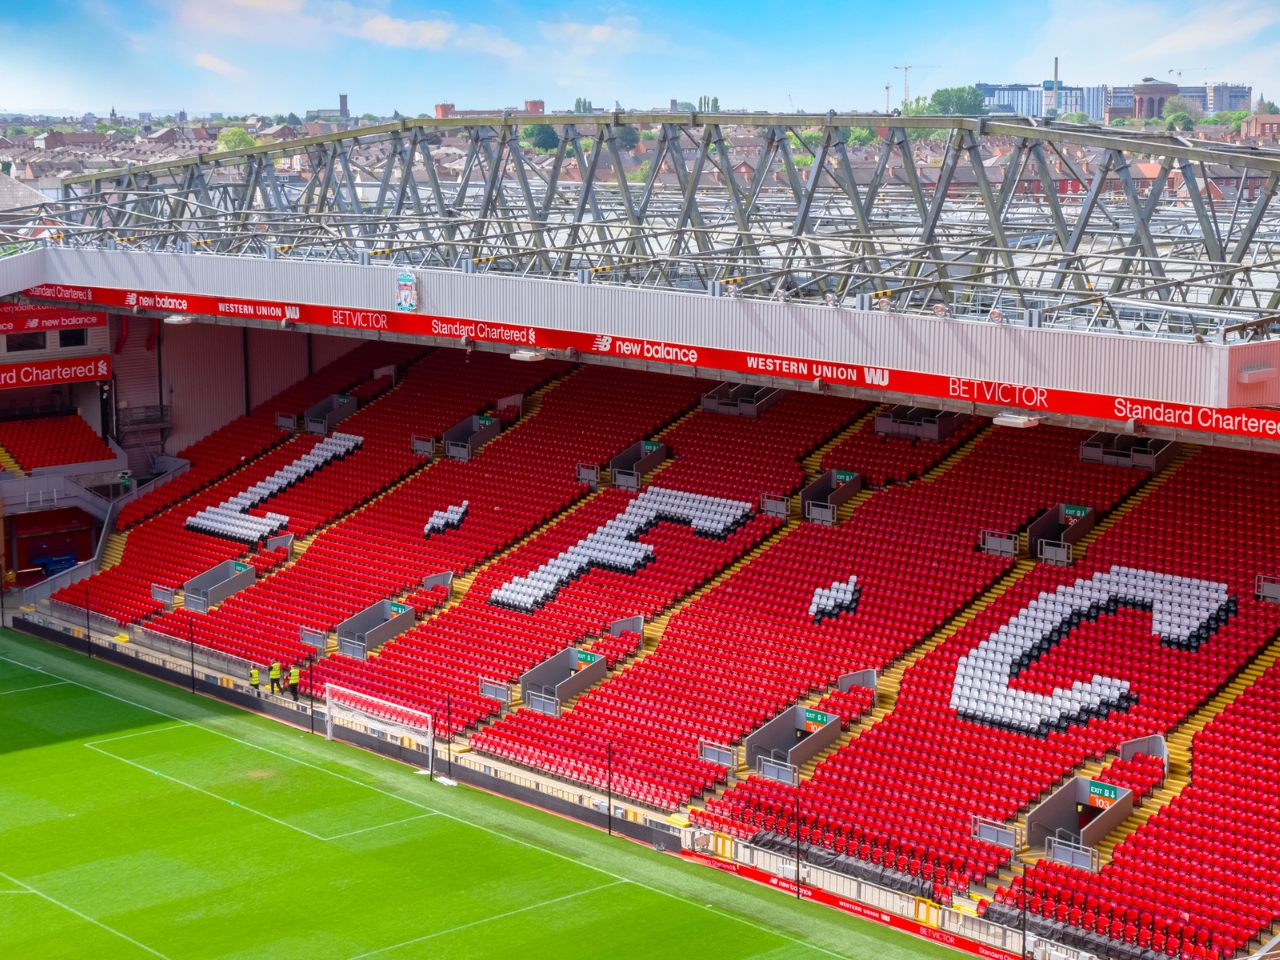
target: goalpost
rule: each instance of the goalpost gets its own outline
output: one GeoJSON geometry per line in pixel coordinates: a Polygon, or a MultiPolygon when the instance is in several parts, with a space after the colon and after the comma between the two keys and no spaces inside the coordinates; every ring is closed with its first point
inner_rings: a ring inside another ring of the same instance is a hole
{"type": "Polygon", "coordinates": [[[390,742],[397,743],[403,748],[419,750],[427,755],[429,771],[434,775],[434,727],[432,715],[424,712],[330,683],[325,687],[326,725],[326,738],[332,741],[335,722],[390,742]]]}

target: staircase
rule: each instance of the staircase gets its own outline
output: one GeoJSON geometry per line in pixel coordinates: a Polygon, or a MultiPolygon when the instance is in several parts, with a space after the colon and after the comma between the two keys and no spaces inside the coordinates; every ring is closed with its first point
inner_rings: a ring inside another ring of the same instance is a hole
{"type": "Polygon", "coordinates": [[[127,542],[128,532],[119,532],[113,531],[107,534],[106,542],[103,548],[99,571],[105,570],[115,566],[121,562],[127,542]]]}
{"type": "Polygon", "coordinates": [[[24,477],[27,476],[18,463],[6,449],[0,446],[0,470],[11,472],[18,477],[24,477]]]}

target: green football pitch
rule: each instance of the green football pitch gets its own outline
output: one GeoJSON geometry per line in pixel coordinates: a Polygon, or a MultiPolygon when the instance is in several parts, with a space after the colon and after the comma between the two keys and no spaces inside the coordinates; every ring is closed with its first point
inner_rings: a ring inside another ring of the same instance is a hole
{"type": "Polygon", "coordinates": [[[945,949],[714,871],[472,788],[442,786],[393,761],[307,733],[23,635],[0,630],[0,958],[315,958],[319,960],[439,958],[858,958],[955,957],[945,949]]]}

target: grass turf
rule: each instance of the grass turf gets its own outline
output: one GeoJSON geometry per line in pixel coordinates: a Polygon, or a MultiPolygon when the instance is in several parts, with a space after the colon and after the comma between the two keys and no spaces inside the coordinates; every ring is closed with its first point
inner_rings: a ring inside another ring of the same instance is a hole
{"type": "Polygon", "coordinates": [[[786,958],[848,957],[857,960],[957,956],[941,947],[700,867],[475,789],[436,785],[401,765],[10,631],[0,631],[0,956],[17,958],[314,958],[318,960],[449,958],[786,958]]]}

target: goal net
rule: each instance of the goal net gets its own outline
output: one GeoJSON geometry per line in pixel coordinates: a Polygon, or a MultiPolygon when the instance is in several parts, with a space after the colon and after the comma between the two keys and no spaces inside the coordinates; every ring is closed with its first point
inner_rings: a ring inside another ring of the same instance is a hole
{"type": "Polygon", "coordinates": [[[433,766],[434,754],[433,719],[430,714],[333,684],[326,684],[325,696],[326,712],[326,737],[332,741],[335,724],[354,729],[380,739],[399,744],[403,748],[417,750],[427,755],[433,766]]]}

